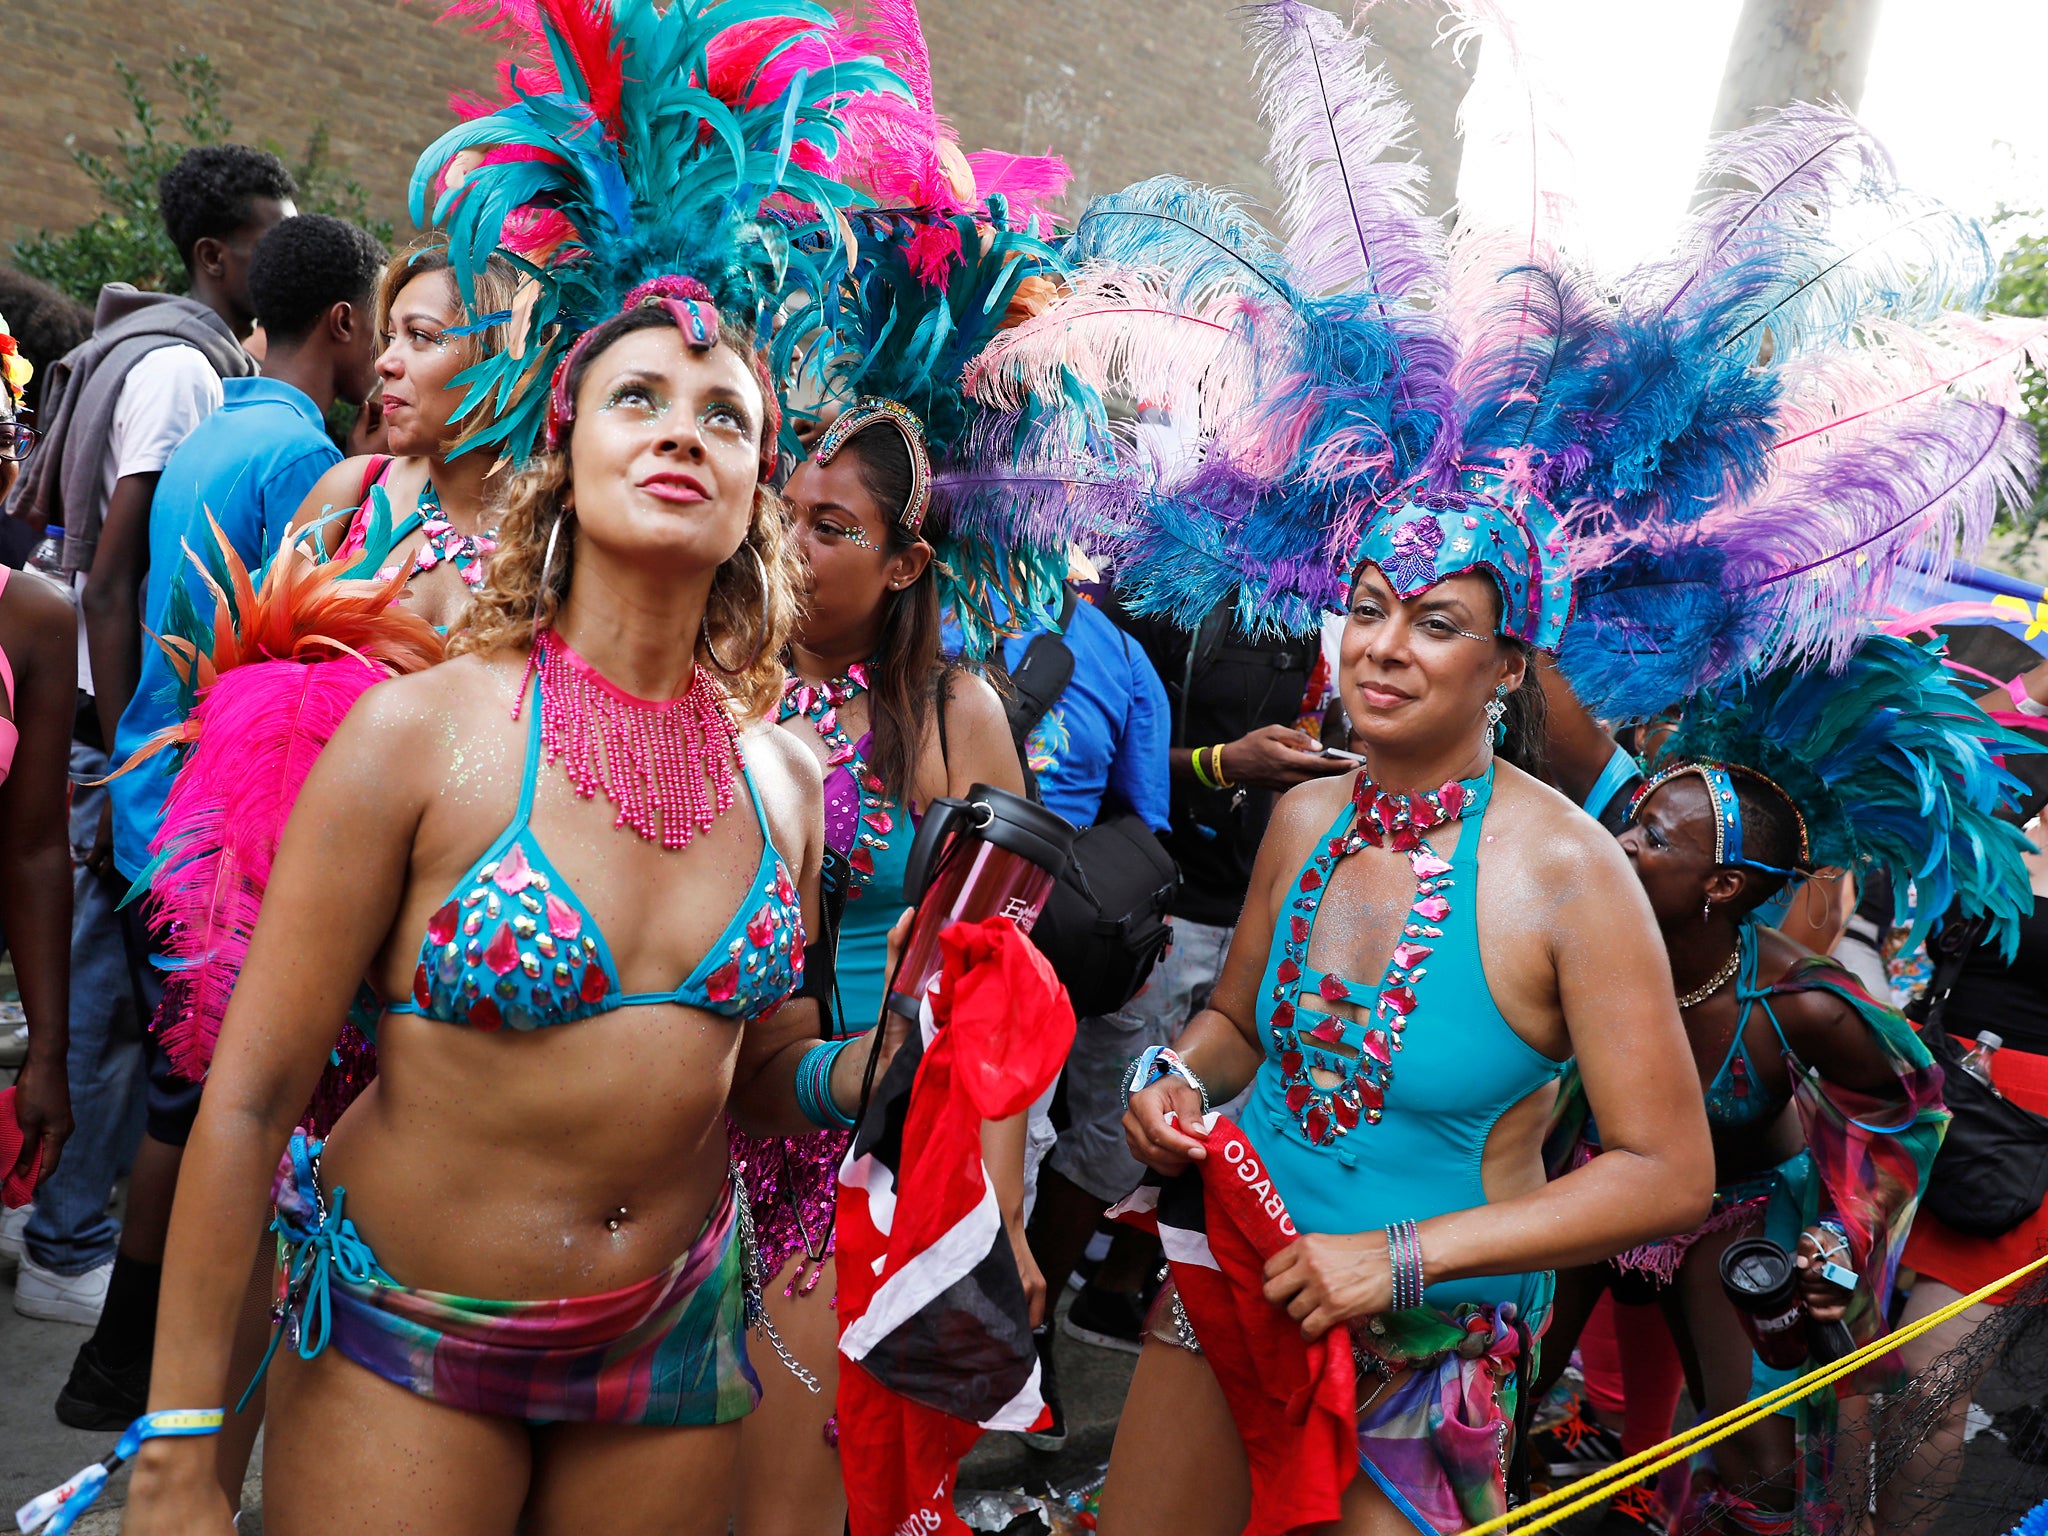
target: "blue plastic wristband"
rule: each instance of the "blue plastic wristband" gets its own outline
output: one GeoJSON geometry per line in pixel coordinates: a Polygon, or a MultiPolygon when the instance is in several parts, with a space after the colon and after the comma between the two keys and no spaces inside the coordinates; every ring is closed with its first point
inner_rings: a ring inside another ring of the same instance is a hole
{"type": "Polygon", "coordinates": [[[147,1413],[130,1424],[109,1456],[20,1507],[14,1515],[19,1531],[31,1533],[47,1519],[41,1536],[63,1536],[100,1494],[112,1473],[134,1456],[144,1442],[152,1438],[202,1436],[220,1433],[225,1417],[225,1408],[203,1410],[189,1409],[161,1410],[147,1413]]]}
{"type": "Polygon", "coordinates": [[[856,1119],[841,1112],[830,1092],[830,1078],[838,1056],[855,1042],[851,1038],[820,1042],[809,1049],[798,1063],[795,1090],[799,1110],[813,1125],[830,1130],[851,1130],[857,1125],[856,1119]]]}

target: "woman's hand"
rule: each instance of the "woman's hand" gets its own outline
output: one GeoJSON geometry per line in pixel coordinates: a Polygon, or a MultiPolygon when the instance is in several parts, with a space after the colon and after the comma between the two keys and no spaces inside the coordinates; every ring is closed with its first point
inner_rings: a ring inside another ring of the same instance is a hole
{"type": "Polygon", "coordinates": [[[146,1441],[137,1453],[120,1529],[123,1536],[232,1536],[235,1516],[219,1483],[216,1468],[216,1436],[164,1437],[146,1441]]]}
{"type": "Polygon", "coordinates": [[[1165,1175],[1176,1175],[1192,1162],[1206,1159],[1206,1147],[1181,1128],[1199,1124],[1202,1116],[1201,1096],[1177,1076],[1169,1076],[1131,1095],[1123,1121],[1129,1149],[1136,1160],[1165,1175]]]}
{"type": "Polygon", "coordinates": [[[1022,1222],[1012,1222],[1006,1215],[1004,1224],[1015,1258],[1027,1301],[1030,1324],[1035,1329],[1044,1323],[1047,1307],[1047,1285],[1043,1274],[1030,1251],[1022,1222]]]}
{"type": "Polygon", "coordinates": [[[39,1149],[42,1156],[38,1184],[55,1170],[61,1151],[73,1128],[65,1060],[60,1057],[52,1061],[39,1061],[32,1056],[23,1068],[16,1085],[15,1116],[23,1136],[21,1153],[13,1173],[25,1178],[34,1164],[39,1149]]]}
{"type": "Polygon", "coordinates": [[[1386,1235],[1378,1231],[1345,1235],[1307,1234],[1266,1262],[1264,1295],[1300,1323],[1304,1339],[1314,1341],[1337,1324],[1390,1310],[1392,1301],[1391,1262],[1386,1235]]]}
{"type": "Polygon", "coordinates": [[[1854,1292],[1828,1281],[1822,1274],[1823,1265],[1831,1261],[1848,1269],[1851,1257],[1846,1242],[1830,1228],[1817,1225],[1801,1233],[1796,1261],[1802,1302],[1809,1316],[1820,1322],[1837,1321],[1846,1314],[1854,1292]]]}

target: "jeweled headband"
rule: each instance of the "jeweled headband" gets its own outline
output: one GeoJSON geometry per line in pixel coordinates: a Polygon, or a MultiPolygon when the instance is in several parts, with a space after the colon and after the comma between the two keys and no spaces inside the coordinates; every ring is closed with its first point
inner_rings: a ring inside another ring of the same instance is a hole
{"type": "Polygon", "coordinates": [[[1391,513],[1376,520],[1360,541],[1352,559],[1352,571],[1367,560],[1377,565],[1398,596],[1405,600],[1453,575],[1481,566],[1491,574],[1502,596],[1500,632],[1543,650],[1556,651],[1571,611],[1572,589],[1556,517],[1539,496],[1509,500],[1500,490],[1498,478],[1474,469],[1461,475],[1458,489],[1441,491],[1412,486],[1394,494],[1403,500],[1391,513]]]}
{"type": "Polygon", "coordinates": [[[907,502],[897,519],[910,536],[917,537],[930,505],[932,470],[923,422],[908,408],[895,400],[872,396],[858,397],[838,416],[813,451],[812,458],[819,466],[827,465],[850,438],[870,425],[884,421],[899,430],[908,448],[911,467],[911,487],[907,502]]]}
{"type": "Polygon", "coordinates": [[[1709,762],[1682,762],[1661,770],[1642,785],[1631,798],[1628,815],[1631,823],[1654,790],[1680,776],[1697,775],[1705,782],[1715,821],[1715,865],[1721,867],[1745,869],[1769,876],[1794,879],[1809,871],[1811,852],[1806,819],[1784,789],[1765,774],[1742,766],[1709,762]],[[1733,775],[1739,773],[1771,787],[1792,811],[1799,837],[1799,852],[1796,867],[1788,868],[1767,864],[1745,856],[1743,825],[1739,798],[1734,787],[1733,775]]]}
{"type": "MultiPolygon", "coordinates": [[[[624,315],[640,305],[659,304],[667,311],[691,352],[708,352],[719,344],[720,315],[709,290],[698,278],[666,274],[638,285],[627,294],[618,313],[624,315]]],[[[574,419],[574,402],[569,393],[568,380],[575,365],[599,327],[593,327],[580,336],[557,365],[550,384],[550,397],[545,426],[545,446],[551,451],[559,450],[574,419]]],[[[758,356],[749,359],[763,392],[765,415],[761,440],[761,476],[768,480],[776,467],[776,443],[779,431],[778,399],[758,356]]]]}

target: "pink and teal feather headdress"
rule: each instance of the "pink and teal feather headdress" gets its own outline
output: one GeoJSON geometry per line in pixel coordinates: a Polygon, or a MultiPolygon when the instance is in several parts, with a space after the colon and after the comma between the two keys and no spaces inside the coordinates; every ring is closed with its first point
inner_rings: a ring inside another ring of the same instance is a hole
{"type": "Polygon", "coordinates": [[[556,373],[578,337],[619,310],[629,294],[659,280],[686,281],[717,314],[765,338],[777,307],[791,291],[821,289],[846,262],[843,211],[866,200],[833,171],[849,118],[865,103],[909,94],[902,81],[845,35],[831,10],[806,0],[478,0],[455,13],[483,20],[515,43],[494,101],[466,103],[468,118],[422,153],[411,183],[414,220],[443,232],[466,300],[487,257],[501,253],[533,281],[530,308],[481,318],[477,324],[515,322],[516,345],[465,370],[463,415],[478,415],[470,444],[523,459],[539,442],[556,373]]]}

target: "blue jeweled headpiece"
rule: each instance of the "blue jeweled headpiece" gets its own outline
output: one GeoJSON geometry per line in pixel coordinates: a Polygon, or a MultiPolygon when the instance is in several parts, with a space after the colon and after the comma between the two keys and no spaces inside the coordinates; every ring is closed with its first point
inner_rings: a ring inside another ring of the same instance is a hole
{"type": "Polygon", "coordinates": [[[1358,544],[1351,569],[1369,561],[1379,568],[1399,597],[1407,599],[1451,576],[1480,567],[1492,576],[1503,598],[1500,632],[1544,650],[1555,650],[1571,612],[1572,592],[1558,520],[1539,498],[1510,499],[1499,482],[1482,471],[1466,471],[1457,490],[1413,489],[1394,512],[1375,521],[1358,544]]]}
{"type": "Polygon", "coordinates": [[[1809,830],[1805,818],[1789,794],[1766,774],[1739,765],[1687,761],[1666,768],[1640,786],[1630,800],[1629,817],[1631,821],[1652,792],[1674,778],[1691,774],[1700,777],[1707,788],[1715,826],[1715,863],[1718,867],[1742,869],[1773,877],[1794,880],[1809,872],[1811,853],[1809,830]],[[1732,778],[1738,773],[1764,783],[1780,795],[1794,816],[1800,839],[1799,856],[1793,867],[1775,866],[1746,856],[1741,806],[1732,778]]]}

